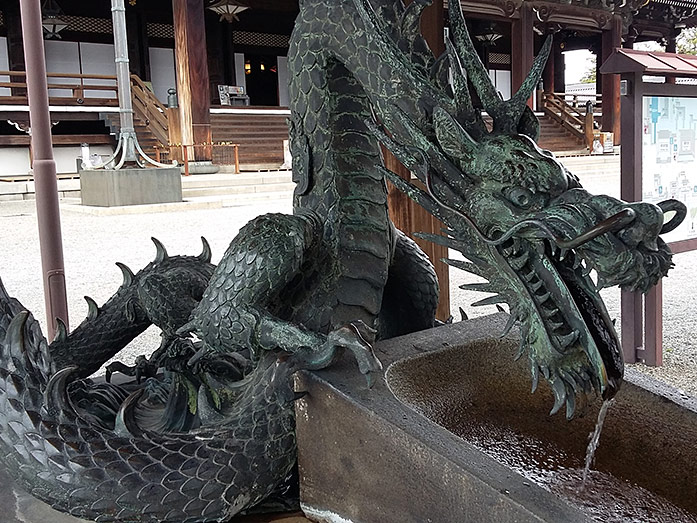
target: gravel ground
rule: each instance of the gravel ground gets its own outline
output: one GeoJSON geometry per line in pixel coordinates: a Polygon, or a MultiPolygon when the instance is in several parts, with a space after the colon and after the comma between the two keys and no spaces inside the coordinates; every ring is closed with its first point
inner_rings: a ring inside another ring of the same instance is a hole
{"type": "MultiPolygon", "coordinates": [[[[75,205],[61,203],[61,209],[70,323],[74,329],[87,314],[87,306],[82,297],[89,294],[99,304],[104,303],[121,283],[121,273],[114,263],[120,261],[137,271],[151,261],[156,251],[149,237],[157,237],[172,254],[198,254],[201,248],[200,236],[205,236],[211,244],[214,262],[218,261],[239,228],[256,215],[271,212],[291,212],[291,204],[288,200],[238,207],[195,210],[191,209],[139,214],[94,216],[80,212],[75,205]]],[[[675,256],[675,268],[664,283],[664,365],[658,369],[635,364],[638,369],[697,397],[697,291],[697,282],[693,270],[697,261],[697,253],[687,253],[675,256]]],[[[0,275],[7,289],[41,320],[45,330],[44,305],[35,206],[33,201],[2,201],[0,205],[0,245],[4,246],[0,255],[0,275]]],[[[481,294],[461,290],[457,286],[477,280],[475,276],[456,270],[451,270],[452,313],[458,319],[461,306],[471,318],[497,311],[491,306],[473,308],[469,304],[482,298],[481,294]]],[[[119,358],[128,363],[138,354],[150,352],[160,344],[156,329],[149,329],[129,346],[119,358]]],[[[602,292],[612,317],[619,317],[619,291],[610,288],[602,292]]]]}

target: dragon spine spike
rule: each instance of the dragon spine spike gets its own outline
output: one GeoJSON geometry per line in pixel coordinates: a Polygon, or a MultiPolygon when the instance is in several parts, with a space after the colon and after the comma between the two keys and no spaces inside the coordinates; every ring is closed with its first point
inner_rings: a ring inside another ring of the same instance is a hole
{"type": "Polygon", "coordinates": [[[156,247],[156,255],[154,263],[159,263],[163,261],[169,257],[167,252],[163,244],[156,238],[152,237],[151,239],[156,247]]]}
{"type": "Polygon", "coordinates": [[[115,263],[122,273],[123,277],[123,282],[122,286],[127,287],[131,285],[135,276],[131,269],[126,265],[120,262],[115,263]]]}
{"type": "Polygon", "coordinates": [[[469,319],[468,315],[467,314],[463,309],[462,307],[459,307],[459,312],[461,317],[461,321],[465,321],[469,319]]]}
{"type": "Polygon", "coordinates": [[[202,252],[197,258],[201,261],[205,263],[210,263],[212,256],[212,252],[209,244],[205,237],[201,236],[202,246],[202,252]]]}
{"type": "Polygon", "coordinates": [[[84,298],[87,303],[88,307],[88,312],[87,317],[90,321],[96,319],[99,313],[99,308],[96,302],[92,298],[88,296],[84,296],[84,298]]]}
{"type": "Polygon", "coordinates": [[[13,317],[6,331],[4,345],[10,348],[10,354],[17,355],[24,353],[24,326],[29,316],[29,311],[21,311],[13,317]]]}
{"type": "Polygon", "coordinates": [[[65,323],[62,319],[57,317],[55,318],[56,326],[56,333],[54,337],[53,342],[54,343],[58,342],[59,343],[65,342],[68,338],[67,327],[65,323]]]}
{"type": "Polygon", "coordinates": [[[75,412],[68,394],[67,389],[68,385],[77,377],[78,367],[72,366],[60,370],[51,377],[44,392],[44,406],[49,416],[57,418],[65,418],[65,413],[69,413],[74,414],[75,412]]]}
{"type": "Polygon", "coordinates": [[[137,405],[138,401],[143,395],[143,388],[134,392],[127,397],[121,405],[116,417],[114,431],[117,435],[128,438],[141,436],[142,432],[138,427],[135,420],[135,416],[132,409],[137,405]]]}

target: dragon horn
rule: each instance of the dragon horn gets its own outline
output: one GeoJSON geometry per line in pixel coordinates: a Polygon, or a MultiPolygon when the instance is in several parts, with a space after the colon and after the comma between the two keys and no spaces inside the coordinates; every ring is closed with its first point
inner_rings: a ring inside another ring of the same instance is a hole
{"type": "Polygon", "coordinates": [[[477,54],[466,26],[464,15],[460,4],[457,2],[451,6],[449,11],[450,25],[454,41],[455,48],[460,58],[464,63],[464,67],[483,104],[486,109],[497,107],[502,103],[497,91],[491,82],[488,72],[477,54]]]}
{"type": "Polygon", "coordinates": [[[552,48],[553,36],[548,36],[534,62],[528,75],[521,86],[515,94],[506,104],[513,109],[510,124],[517,127],[524,110],[527,105],[527,101],[535,90],[542,76],[544,69],[552,48]]]}

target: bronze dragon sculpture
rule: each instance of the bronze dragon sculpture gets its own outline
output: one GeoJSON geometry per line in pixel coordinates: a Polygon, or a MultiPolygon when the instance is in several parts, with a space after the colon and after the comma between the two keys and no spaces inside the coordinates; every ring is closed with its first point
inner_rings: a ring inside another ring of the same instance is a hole
{"type": "Polygon", "coordinates": [[[292,471],[296,453],[291,375],[297,370],[327,367],[342,349],[353,351],[361,372],[372,378],[382,369],[371,348],[372,341],[434,326],[438,289],[433,269],[416,244],[394,228],[387,215],[386,178],[446,224],[445,235],[428,237],[462,253],[466,260],[449,260],[452,266],[483,276],[488,282],[468,287],[495,294],[481,303],[509,302],[512,323],[520,322],[521,354],[527,353],[534,389],[541,374],[550,382],[555,395],[554,413],[565,405],[568,418],[574,414],[576,396],[593,391],[607,398],[618,392],[624,367],[616,333],[597,290],[605,284],[646,291],[671,268],[671,253],[659,236],[679,223],[685,212],[675,201],[657,206],[592,195],[548,153],[535,146],[539,124],[526,103],[539,78],[551,45],[547,42],[519,92],[506,102],[498,96],[474,50],[460,8],[450,7],[451,39],[443,56],[435,59],[420,34],[418,21],[429,0],[416,0],[405,8],[400,0],[303,0],[290,48],[292,115],[291,128],[296,190],[293,215],[264,215],[242,228],[217,267],[211,266],[208,248],[199,257],[169,256],[158,241],[156,260],[135,275],[123,265],[124,284],[103,307],[91,301],[89,317],[69,335],[64,327],[49,345],[32,316],[0,287],[0,462],[25,489],[57,509],[98,521],[198,522],[223,521],[275,494],[292,471]],[[146,379],[119,385],[89,380],[89,376],[153,322],[162,329],[162,345],[149,359],[141,358],[134,369],[119,365],[111,367],[146,379]],[[392,174],[383,167],[381,143],[417,175],[425,190],[392,174]],[[494,119],[489,131],[481,109],[494,119]],[[664,225],[664,210],[677,215],[664,225]]]}

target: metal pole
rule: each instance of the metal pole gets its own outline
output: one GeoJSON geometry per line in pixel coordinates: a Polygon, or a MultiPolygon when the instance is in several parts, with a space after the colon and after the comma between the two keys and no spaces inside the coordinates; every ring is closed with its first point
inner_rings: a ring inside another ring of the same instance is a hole
{"type": "Polygon", "coordinates": [[[135,162],[137,159],[135,143],[137,139],[135,133],[131,92],[129,62],[127,44],[125,6],[123,0],[112,0],[112,16],[114,36],[115,56],[116,73],[117,79],[121,130],[120,130],[123,149],[123,155],[116,168],[118,168],[126,162],[135,162]]]}
{"type": "Polygon", "coordinates": [[[21,20],[26,69],[26,79],[28,95],[30,118],[37,214],[49,339],[54,338],[56,327],[55,319],[59,318],[68,326],[68,314],[61,229],[56,176],[56,167],[53,155],[47,82],[43,37],[42,16],[39,0],[20,0],[21,20]]]}

